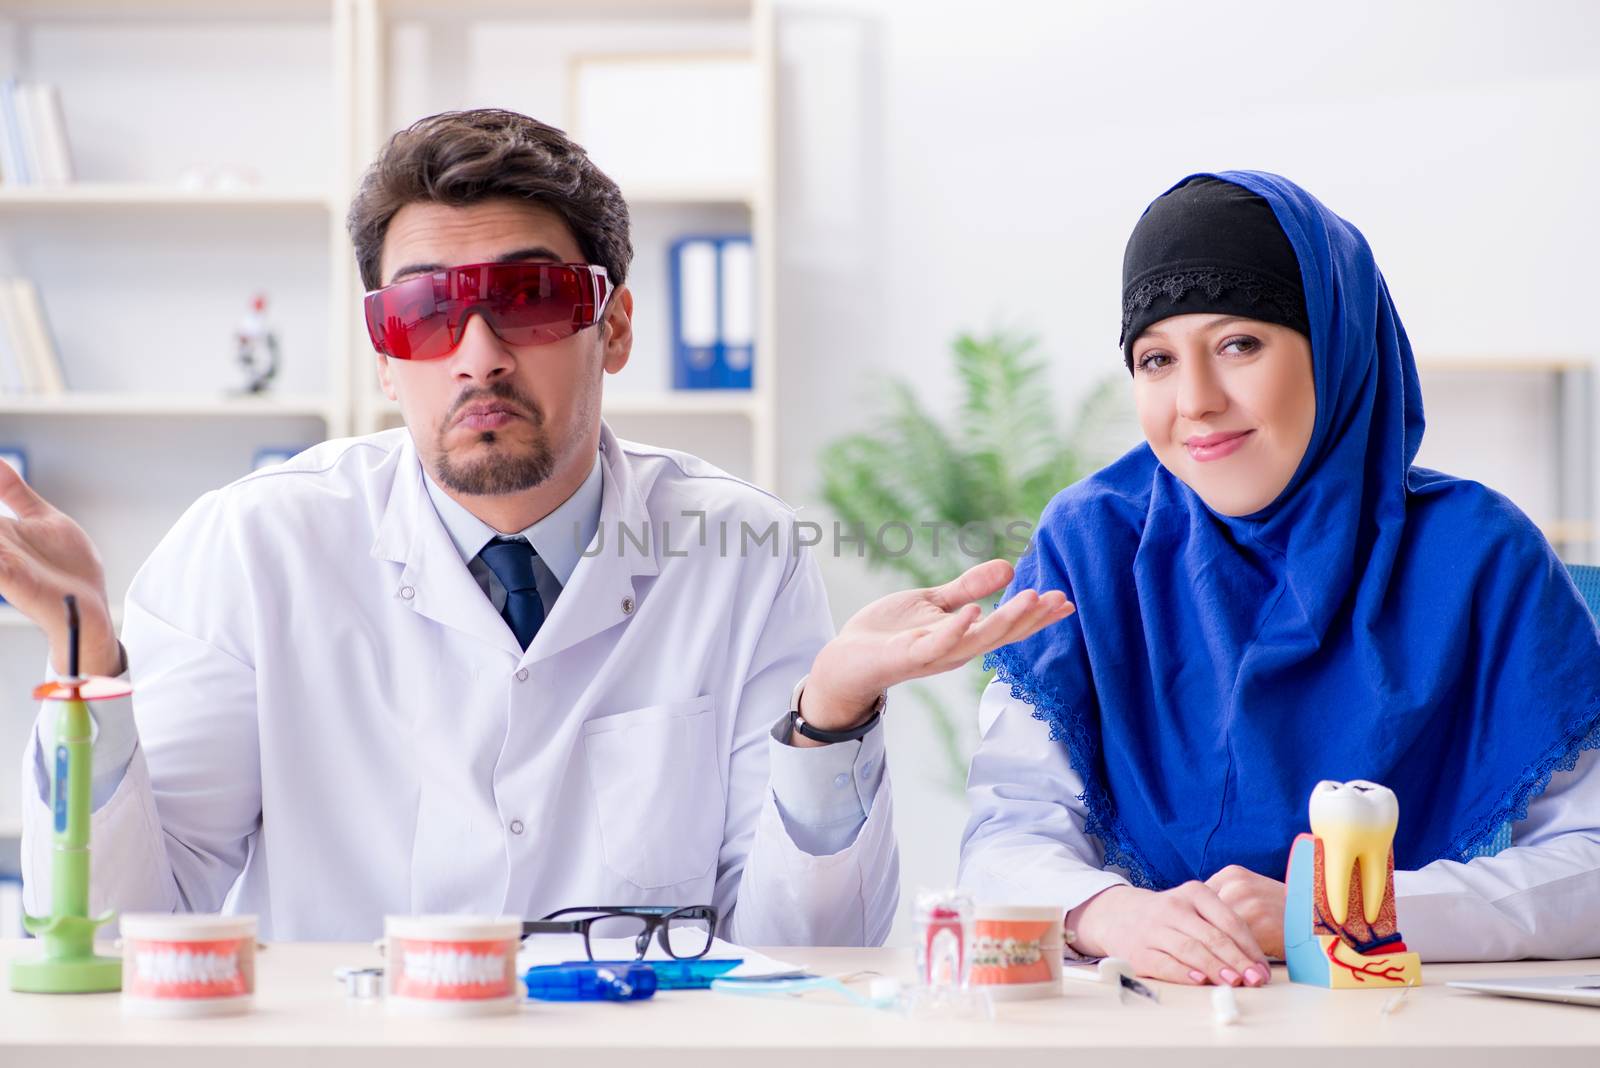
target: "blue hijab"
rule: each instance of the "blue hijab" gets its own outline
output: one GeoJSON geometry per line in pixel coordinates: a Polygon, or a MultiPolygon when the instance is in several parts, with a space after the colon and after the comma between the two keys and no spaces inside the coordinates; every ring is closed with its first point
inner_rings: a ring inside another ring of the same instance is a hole
{"type": "Polygon", "coordinates": [[[1306,829],[1307,798],[1318,779],[1378,781],[1396,790],[1402,812],[1394,848],[1399,869],[1477,855],[1582,749],[1600,747],[1600,631],[1542,534],[1512,503],[1483,485],[1412,466],[1425,427],[1417,371],[1407,337],[1364,237],[1305,191],[1277,175],[1239,170],[1212,175],[1264,197],[1293,247],[1303,279],[1314,371],[1316,420],[1309,446],[1293,479],[1271,506],[1242,519],[1217,515],[1142,444],[1107,468],[1059,493],[1046,509],[1008,591],[1062,589],[1079,609],[1070,619],[993,653],[989,662],[1065,746],[1084,786],[1089,831],[1137,885],[1165,889],[1235,864],[1281,879],[1292,838],[1306,829]]]}

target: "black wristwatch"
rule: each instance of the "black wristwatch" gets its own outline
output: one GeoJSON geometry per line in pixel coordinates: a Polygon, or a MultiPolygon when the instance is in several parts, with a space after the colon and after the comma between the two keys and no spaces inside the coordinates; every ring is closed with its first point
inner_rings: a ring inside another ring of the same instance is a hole
{"type": "Polygon", "coordinates": [[[840,742],[858,740],[866,735],[882,718],[886,704],[886,693],[880,693],[869,716],[862,722],[854,727],[840,731],[830,731],[816,728],[805,722],[799,710],[801,696],[808,677],[802,677],[793,690],[790,703],[789,718],[791,731],[812,740],[828,744],[840,742]]]}

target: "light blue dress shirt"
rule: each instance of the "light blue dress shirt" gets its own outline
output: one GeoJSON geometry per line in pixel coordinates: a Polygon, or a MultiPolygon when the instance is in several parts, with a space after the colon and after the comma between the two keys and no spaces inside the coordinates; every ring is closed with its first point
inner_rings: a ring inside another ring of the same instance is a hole
{"type": "Polygon", "coordinates": [[[592,542],[599,525],[602,496],[602,470],[597,456],[587,477],[577,490],[551,513],[522,531],[502,534],[478,518],[436,484],[424,469],[424,484],[443,526],[471,573],[498,613],[504,610],[507,594],[502,584],[478,554],[494,537],[523,538],[531,544],[536,554],[534,565],[539,594],[547,619],[561,590],[570,580],[585,550],[592,542]]]}

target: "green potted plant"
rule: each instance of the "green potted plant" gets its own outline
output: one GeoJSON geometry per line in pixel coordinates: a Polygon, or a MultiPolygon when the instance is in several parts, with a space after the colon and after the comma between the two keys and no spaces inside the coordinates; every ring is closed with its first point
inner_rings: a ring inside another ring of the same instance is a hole
{"type": "MultiPolygon", "coordinates": [[[[910,384],[900,379],[887,383],[887,407],[868,421],[879,430],[847,436],[826,444],[819,458],[823,495],[843,527],[865,532],[863,554],[870,568],[890,571],[918,587],[948,582],[980,559],[998,556],[1016,562],[1043,507],[1059,490],[1106,463],[1136,438],[1126,382],[1113,377],[1091,389],[1070,421],[1063,424],[1049,387],[1045,360],[1035,357],[1035,338],[997,330],[983,335],[961,334],[952,343],[952,363],[962,389],[957,412],[942,420],[924,406],[910,384]]],[[[990,676],[976,660],[966,671],[975,691],[973,700],[954,710],[926,684],[913,684],[912,690],[927,707],[947,760],[941,776],[952,790],[962,791],[976,734],[972,708],[990,676]]]]}

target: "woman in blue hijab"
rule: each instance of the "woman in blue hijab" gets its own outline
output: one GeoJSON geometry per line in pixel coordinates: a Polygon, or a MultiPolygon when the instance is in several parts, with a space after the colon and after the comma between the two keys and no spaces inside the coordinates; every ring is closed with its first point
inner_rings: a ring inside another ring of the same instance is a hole
{"type": "Polygon", "coordinates": [[[1283,875],[1292,838],[1306,829],[1307,800],[1318,780],[1371,779],[1395,790],[1401,815],[1394,841],[1399,919],[1408,946],[1431,960],[1600,956],[1600,633],[1560,562],[1533,524],[1503,497],[1479,484],[1413,466],[1425,425],[1413,351],[1363,235],[1293,183],[1269,173],[1227,172],[1188,178],[1151,204],[1132,235],[1124,267],[1123,345],[1146,444],[1052,500],[1007,592],[1064,590],[1079,613],[991,656],[999,671],[979,710],[983,737],[968,783],[974,811],[962,847],[962,880],[986,900],[1053,901],[1066,910],[1074,951],[1127,957],[1141,973],[1170,981],[1263,984],[1282,949],[1283,875]]]}

